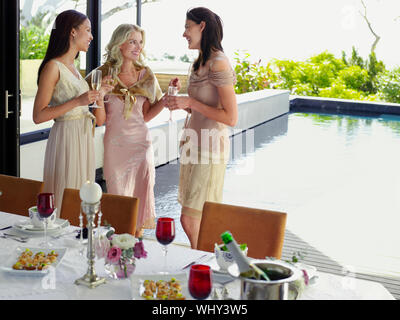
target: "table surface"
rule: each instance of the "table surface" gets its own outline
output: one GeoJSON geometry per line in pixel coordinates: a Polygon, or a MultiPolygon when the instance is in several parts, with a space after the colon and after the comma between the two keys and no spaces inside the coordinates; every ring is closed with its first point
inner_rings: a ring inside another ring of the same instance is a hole
{"type": "MultiPolygon", "coordinates": [[[[149,257],[136,261],[136,270],[132,279],[115,280],[108,277],[106,283],[93,289],[74,284],[75,280],[81,277],[86,273],[88,265],[86,255],[80,254],[79,241],[74,239],[74,235],[68,234],[56,240],[49,238],[57,248],[67,248],[65,255],[55,272],[50,272],[44,276],[22,276],[15,272],[0,271],[0,299],[4,300],[21,299],[114,299],[122,300],[138,298],[137,285],[132,281],[137,281],[137,275],[150,276],[162,271],[164,260],[163,252],[160,244],[155,239],[144,239],[144,245],[149,257]],[[133,284],[136,290],[131,289],[133,284]]],[[[299,300],[394,300],[394,298],[386,288],[379,283],[355,278],[348,276],[341,276],[317,271],[317,277],[313,284],[308,285],[301,295],[299,300]]],[[[183,266],[202,257],[200,263],[209,265],[214,269],[219,270],[213,253],[190,249],[184,245],[172,244],[168,246],[167,265],[168,271],[172,273],[187,273],[188,269],[182,270],[183,266]]],[[[24,247],[37,248],[39,243],[43,241],[43,236],[31,235],[28,243],[20,243],[14,240],[0,238],[0,266],[4,264],[15,251],[17,247],[24,247]]],[[[26,217],[0,212],[0,228],[8,226],[30,218],[26,217]]],[[[226,285],[230,298],[240,299],[240,280],[235,280],[226,285]]],[[[96,260],[95,269],[99,276],[107,276],[104,267],[104,259],[96,260]]],[[[13,228],[1,232],[12,233],[22,235],[21,232],[13,228]]],[[[72,231],[77,228],[70,226],[63,229],[62,233],[72,231]]]]}

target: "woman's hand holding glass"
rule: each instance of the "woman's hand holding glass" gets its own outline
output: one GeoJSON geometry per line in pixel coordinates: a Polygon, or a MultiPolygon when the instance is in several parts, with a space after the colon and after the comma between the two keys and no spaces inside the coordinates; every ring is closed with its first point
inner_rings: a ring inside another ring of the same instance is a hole
{"type": "Polygon", "coordinates": [[[190,99],[192,99],[188,96],[167,96],[167,103],[169,110],[187,109],[190,105],[190,99]]]}
{"type": "MultiPolygon", "coordinates": [[[[105,96],[114,89],[113,80],[111,75],[110,75],[103,77],[101,87],[99,91],[100,95],[100,99],[104,99],[105,96]]],[[[108,102],[108,100],[103,100],[104,102],[108,102]]]]}

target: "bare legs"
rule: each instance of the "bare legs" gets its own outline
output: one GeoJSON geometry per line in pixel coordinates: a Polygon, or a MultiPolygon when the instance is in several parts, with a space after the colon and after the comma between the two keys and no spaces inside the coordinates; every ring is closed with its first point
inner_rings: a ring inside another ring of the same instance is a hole
{"type": "Polygon", "coordinates": [[[143,228],[142,228],[138,230],[136,230],[135,235],[136,238],[138,238],[142,237],[144,232],[143,228]]]}
{"type": "Polygon", "coordinates": [[[192,250],[197,248],[197,244],[200,225],[201,219],[201,215],[198,217],[186,214],[189,209],[192,213],[194,210],[189,208],[183,207],[182,209],[182,213],[180,218],[181,224],[190,242],[192,250]]]}

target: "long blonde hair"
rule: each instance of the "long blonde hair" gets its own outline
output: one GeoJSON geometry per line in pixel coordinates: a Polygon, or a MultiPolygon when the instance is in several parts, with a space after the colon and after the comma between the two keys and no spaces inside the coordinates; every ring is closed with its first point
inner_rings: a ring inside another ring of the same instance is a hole
{"type": "MultiPolygon", "coordinates": [[[[123,57],[119,48],[124,42],[128,40],[132,32],[140,32],[142,36],[143,43],[142,47],[144,48],[145,42],[145,31],[137,25],[131,24],[122,24],[117,27],[113,33],[110,41],[106,47],[106,54],[104,55],[105,61],[109,63],[119,71],[123,62],[123,57]]],[[[145,66],[144,58],[145,56],[144,50],[142,49],[138,60],[134,62],[135,65],[141,67],[145,66]]]]}

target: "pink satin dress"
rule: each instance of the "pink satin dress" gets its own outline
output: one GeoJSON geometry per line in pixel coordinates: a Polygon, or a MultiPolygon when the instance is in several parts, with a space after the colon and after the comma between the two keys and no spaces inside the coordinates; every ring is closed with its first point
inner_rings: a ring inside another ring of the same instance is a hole
{"type": "MultiPolygon", "coordinates": [[[[109,100],[105,103],[106,117],[106,128],[104,138],[104,161],[103,170],[108,192],[109,193],[139,198],[139,210],[137,224],[137,231],[141,228],[150,229],[155,228],[155,202],[154,195],[155,171],[153,149],[149,130],[144,120],[142,108],[146,98],[142,96],[138,96],[132,110],[131,116],[126,120],[123,115],[124,109],[124,102],[120,97],[113,95],[108,95],[105,100],[109,100]]],[[[139,80],[145,75],[145,69],[140,74],[139,80]]]]}

